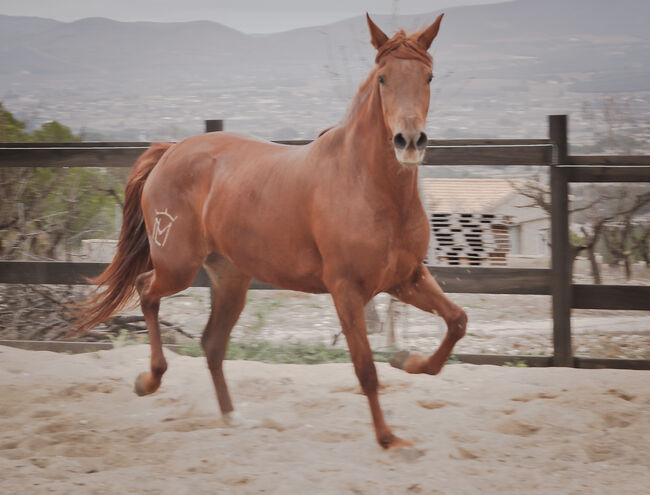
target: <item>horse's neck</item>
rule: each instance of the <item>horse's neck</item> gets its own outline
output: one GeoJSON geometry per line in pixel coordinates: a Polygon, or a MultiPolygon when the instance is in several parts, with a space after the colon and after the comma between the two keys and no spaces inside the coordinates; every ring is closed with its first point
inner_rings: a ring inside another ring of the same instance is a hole
{"type": "Polygon", "coordinates": [[[380,97],[375,90],[371,92],[362,104],[350,115],[344,125],[346,153],[355,158],[350,163],[353,173],[363,173],[371,177],[372,183],[395,202],[401,209],[410,207],[414,201],[420,201],[417,186],[417,168],[406,168],[396,160],[392,144],[392,139],[385,124],[380,97]]]}

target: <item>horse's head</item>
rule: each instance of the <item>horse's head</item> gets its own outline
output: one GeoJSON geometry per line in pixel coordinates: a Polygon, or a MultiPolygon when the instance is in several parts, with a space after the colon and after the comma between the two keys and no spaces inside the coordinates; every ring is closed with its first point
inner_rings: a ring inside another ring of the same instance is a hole
{"type": "Polygon", "coordinates": [[[418,166],[424,158],[428,138],[424,131],[429,105],[433,62],[432,58],[427,52],[438,32],[443,13],[432,25],[420,32],[408,36],[402,30],[390,38],[367,16],[367,20],[370,31],[372,44],[378,51],[376,58],[376,83],[379,87],[384,117],[384,121],[391,136],[397,160],[405,166],[418,166]]]}

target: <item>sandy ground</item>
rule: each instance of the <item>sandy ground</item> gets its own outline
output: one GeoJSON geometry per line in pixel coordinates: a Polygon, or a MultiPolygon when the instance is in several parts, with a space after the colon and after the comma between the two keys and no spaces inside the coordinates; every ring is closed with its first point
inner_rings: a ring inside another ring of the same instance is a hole
{"type": "Polygon", "coordinates": [[[70,355],[0,348],[0,493],[87,493],[100,494],[133,493],[191,494],[246,493],[547,494],[641,494],[650,486],[650,374],[640,371],[516,368],[449,364],[439,377],[411,376],[380,363],[383,408],[396,433],[416,443],[416,448],[393,452],[382,451],[375,442],[367,407],[350,364],[304,365],[273,365],[255,362],[227,361],[226,370],[235,404],[245,423],[240,427],[227,427],[222,423],[204,359],[167,353],[170,368],[159,392],[141,399],[132,393],[133,377],[147,367],[149,348],[139,345],[90,354],[70,355]]]}

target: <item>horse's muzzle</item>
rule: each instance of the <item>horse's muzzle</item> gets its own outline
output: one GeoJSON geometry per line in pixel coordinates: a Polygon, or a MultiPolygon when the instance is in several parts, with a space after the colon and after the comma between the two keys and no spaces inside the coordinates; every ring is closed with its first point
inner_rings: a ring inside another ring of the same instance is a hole
{"type": "Polygon", "coordinates": [[[393,144],[397,160],[405,166],[416,166],[423,162],[428,140],[427,135],[421,131],[403,131],[395,134],[393,138],[393,144]]]}

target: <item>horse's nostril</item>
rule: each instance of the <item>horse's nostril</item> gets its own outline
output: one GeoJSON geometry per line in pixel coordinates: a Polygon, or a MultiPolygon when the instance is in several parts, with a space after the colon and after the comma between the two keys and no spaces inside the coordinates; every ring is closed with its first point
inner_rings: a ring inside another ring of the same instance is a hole
{"type": "Polygon", "coordinates": [[[427,144],[428,139],[426,134],[423,132],[421,132],[419,137],[416,143],[416,147],[420,150],[425,148],[427,144]]]}
{"type": "Polygon", "coordinates": [[[393,143],[394,141],[394,146],[399,149],[403,149],[406,148],[407,143],[402,133],[399,133],[394,136],[393,143]]]}

